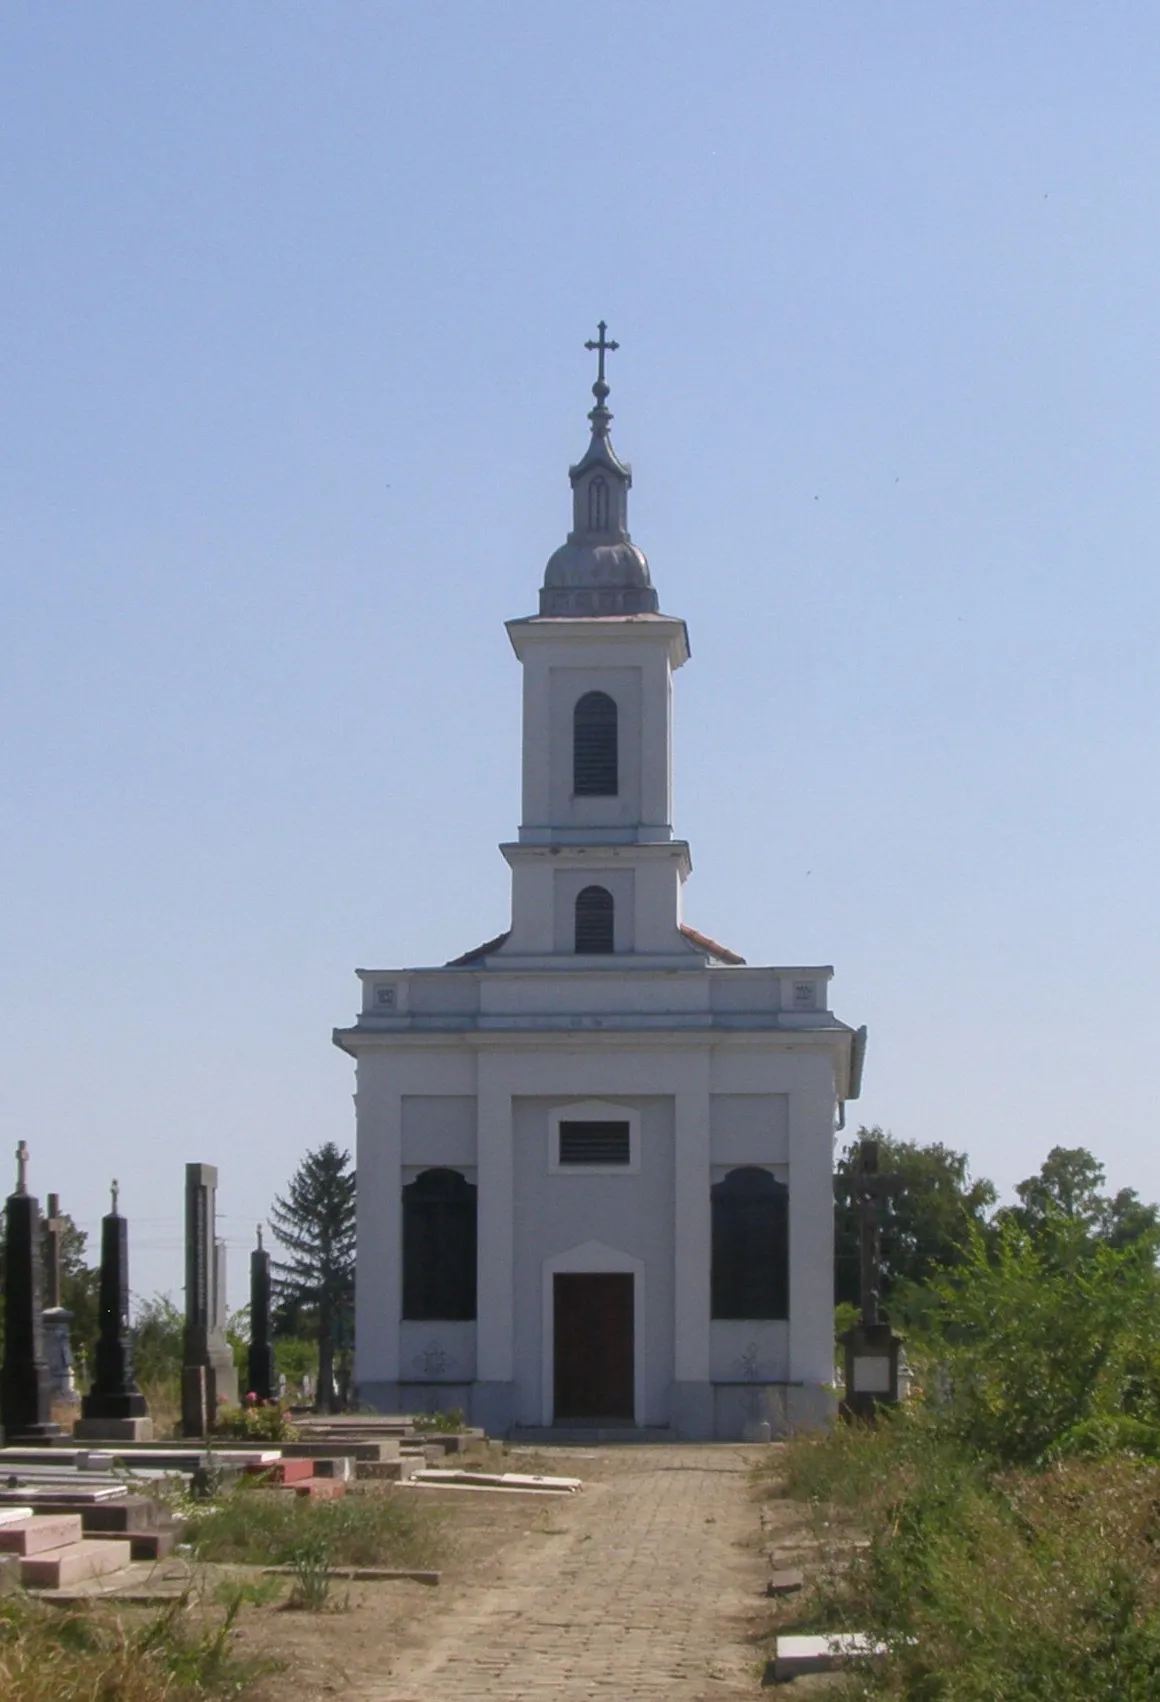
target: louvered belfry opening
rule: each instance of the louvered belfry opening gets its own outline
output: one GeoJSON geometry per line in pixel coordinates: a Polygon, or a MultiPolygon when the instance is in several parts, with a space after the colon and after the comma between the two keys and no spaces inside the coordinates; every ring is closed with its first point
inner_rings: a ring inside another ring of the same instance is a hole
{"type": "Polygon", "coordinates": [[[606,693],[593,691],[583,695],[576,703],[573,716],[573,792],[576,797],[609,797],[618,795],[618,714],[616,702],[606,693]]]}
{"type": "Polygon", "coordinates": [[[614,950],[614,901],[611,893],[601,886],[589,886],[580,891],[575,904],[575,950],[577,954],[611,954],[614,950]]]}
{"type": "Polygon", "coordinates": [[[559,1125],[559,1143],[558,1162],[562,1165],[629,1165],[631,1161],[630,1124],[626,1121],[593,1120],[589,1121],[562,1121],[559,1125]]]}

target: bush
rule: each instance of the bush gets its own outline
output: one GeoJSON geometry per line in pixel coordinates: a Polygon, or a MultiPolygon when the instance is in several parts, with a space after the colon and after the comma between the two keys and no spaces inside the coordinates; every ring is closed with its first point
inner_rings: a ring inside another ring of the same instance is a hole
{"type": "Polygon", "coordinates": [[[276,1403],[249,1402],[236,1407],[225,1406],[219,1409],[213,1425],[213,1436],[258,1442],[279,1443],[297,1439],[299,1431],[290,1418],[288,1410],[276,1403]]]}

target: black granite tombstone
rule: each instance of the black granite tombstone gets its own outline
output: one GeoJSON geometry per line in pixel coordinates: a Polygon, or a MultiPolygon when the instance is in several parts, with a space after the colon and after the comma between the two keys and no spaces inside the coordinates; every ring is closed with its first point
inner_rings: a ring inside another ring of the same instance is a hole
{"type": "Polygon", "coordinates": [[[118,1211],[118,1185],[112,1184],[112,1209],[102,1219],[101,1254],[99,1290],[99,1333],[95,1353],[95,1376],[90,1391],[82,1400],[82,1423],[139,1420],[147,1416],[146,1401],[133,1376],[131,1335],[129,1329],[129,1297],[127,1221],[118,1211]]]}
{"type": "Polygon", "coordinates": [[[17,1149],[17,1187],[5,1203],[5,1231],[4,1350],[0,1373],[0,1426],[6,1443],[50,1441],[61,1437],[60,1427],[51,1421],[50,1386],[43,1340],[42,1297],[42,1230],[38,1201],[27,1190],[28,1147],[22,1139],[17,1149]]]}
{"type": "Polygon", "coordinates": [[[250,1255],[250,1343],[248,1359],[248,1392],[261,1402],[268,1402],[274,1398],[277,1388],[274,1354],[270,1336],[271,1322],[271,1294],[270,1255],[263,1249],[261,1225],[257,1231],[257,1247],[250,1255]]]}

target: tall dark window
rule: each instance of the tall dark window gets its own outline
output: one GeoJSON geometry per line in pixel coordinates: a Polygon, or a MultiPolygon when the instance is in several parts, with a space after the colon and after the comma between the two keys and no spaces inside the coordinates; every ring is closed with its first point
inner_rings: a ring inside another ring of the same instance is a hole
{"type": "Polygon", "coordinates": [[[607,531],[609,523],[609,498],[607,482],[603,477],[598,475],[591,480],[588,489],[589,529],[593,531],[607,531]]]}
{"type": "Polygon", "coordinates": [[[403,1189],[403,1317],[412,1320],[473,1320],[476,1316],[477,1189],[458,1172],[443,1168],[426,1170],[403,1189]]]}
{"type": "Polygon", "coordinates": [[[745,1167],[732,1170],[711,1189],[712,1239],[711,1313],[714,1319],[778,1320],[788,1318],[788,1188],[763,1168],[745,1167]]]}
{"type": "Polygon", "coordinates": [[[614,952],[614,901],[610,892],[601,886],[589,886],[580,891],[575,904],[575,950],[577,954],[605,954],[614,952]]]}
{"type": "Polygon", "coordinates": [[[606,693],[595,691],[584,694],[576,703],[573,715],[573,791],[575,796],[616,796],[618,792],[618,714],[616,702],[606,693]]]}

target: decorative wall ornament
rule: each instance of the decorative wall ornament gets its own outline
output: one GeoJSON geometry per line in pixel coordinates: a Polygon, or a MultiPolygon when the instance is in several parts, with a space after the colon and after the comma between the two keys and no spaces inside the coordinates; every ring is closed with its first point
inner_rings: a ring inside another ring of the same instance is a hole
{"type": "Polygon", "coordinates": [[[412,1368],[424,1376],[437,1379],[449,1376],[457,1367],[458,1361],[446,1351],[437,1339],[433,1339],[426,1344],[422,1353],[415,1355],[412,1360],[412,1368]]]}

